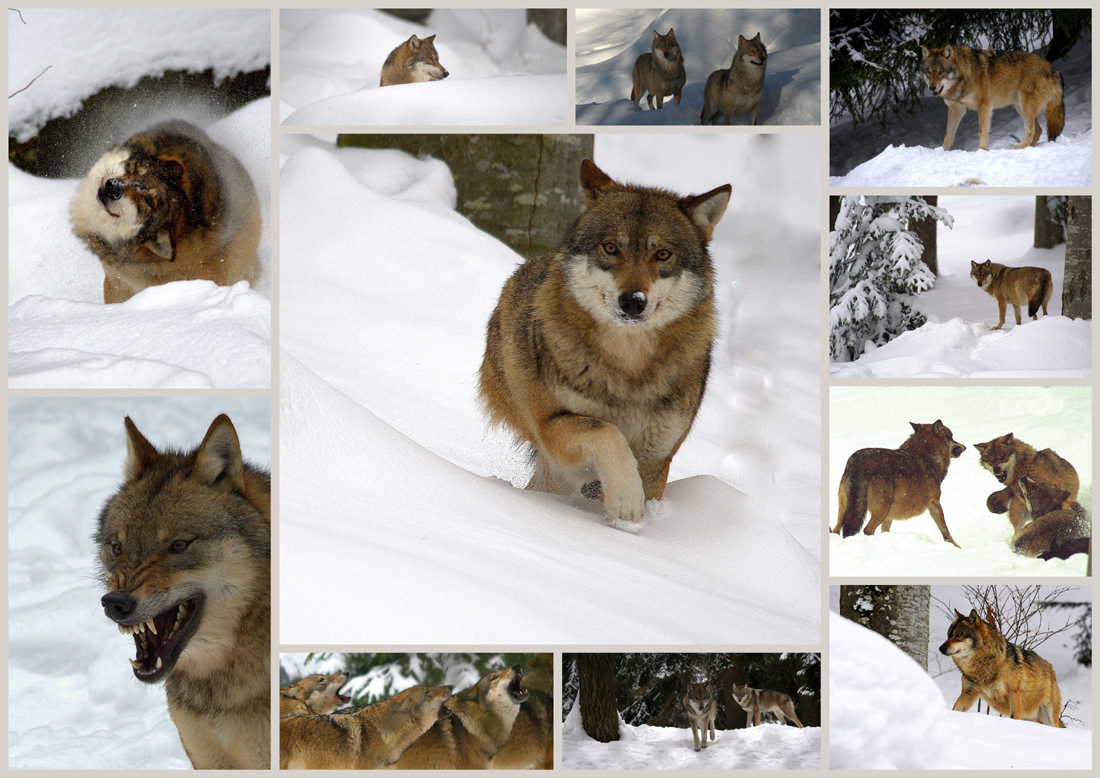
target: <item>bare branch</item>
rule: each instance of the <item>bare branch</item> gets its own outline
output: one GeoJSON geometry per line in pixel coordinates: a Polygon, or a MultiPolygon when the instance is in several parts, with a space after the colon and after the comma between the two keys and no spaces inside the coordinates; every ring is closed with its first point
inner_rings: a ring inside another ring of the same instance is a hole
{"type": "Polygon", "coordinates": [[[36,76],[26,85],[20,89],[15,91],[9,95],[9,99],[19,93],[27,89],[39,78],[48,70],[53,66],[49,64],[43,71],[36,76]]]}

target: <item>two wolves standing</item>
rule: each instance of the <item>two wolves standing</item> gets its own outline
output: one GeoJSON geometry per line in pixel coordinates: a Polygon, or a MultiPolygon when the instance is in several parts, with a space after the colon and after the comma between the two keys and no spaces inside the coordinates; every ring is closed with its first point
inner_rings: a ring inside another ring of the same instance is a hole
{"type": "MultiPolygon", "coordinates": [[[[795,713],[793,701],[790,696],[780,692],[751,688],[747,684],[732,686],[732,697],[746,713],[753,726],[759,726],[762,713],[772,713],[777,716],[780,724],[785,724],[787,718],[803,728],[795,713]]],[[[695,752],[708,747],[707,736],[709,732],[711,742],[715,740],[715,722],[717,715],[717,701],[713,698],[708,684],[690,684],[681,702],[692,732],[695,752]]]]}

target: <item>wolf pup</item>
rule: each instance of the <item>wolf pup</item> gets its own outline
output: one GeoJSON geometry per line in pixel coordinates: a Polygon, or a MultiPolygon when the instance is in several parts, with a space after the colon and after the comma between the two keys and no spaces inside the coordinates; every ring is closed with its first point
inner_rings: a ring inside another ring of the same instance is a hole
{"type": "Polygon", "coordinates": [[[1033,321],[1037,319],[1038,310],[1041,306],[1044,315],[1048,315],[1047,307],[1053,292],[1053,283],[1051,273],[1046,269],[1035,267],[1011,267],[995,263],[988,260],[983,263],[972,262],[971,278],[985,291],[997,301],[999,312],[999,322],[992,330],[1002,329],[1005,321],[1006,304],[1012,304],[1017,325],[1021,325],[1021,306],[1026,305],[1033,321]]]}
{"type": "Polygon", "coordinates": [[[126,417],[128,449],[124,484],[101,511],[94,539],[99,548],[102,578],[109,592],[101,598],[106,615],[118,624],[120,632],[134,637],[137,655],[131,662],[135,677],[147,683],[165,681],[169,711],[194,769],[270,768],[270,474],[243,461],[236,431],[227,415],[215,418],[201,444],[191,452],[158,451],[126,417]]]}
{"type": "Polygon", "coordinates": [[[1012,718],[1033,721],[1060,728],[1061,697],[1054,670],[1050,664],[1034,652],[1008,642],[995,626],[982,620],[973,608],[971,614],[965,617],[955,609],[955,620],[949,629],[947,639],[939,648],[940,653],[953,659],[962,673],[962,690],[952,710],[966,712],[979,696],[991,707],[1012,718]]]}
{"type": "Polygon", "coordinates": [[[182,280],[208,279],[226,287],[242,280],[253,282],[258,272],[256,253],[262,229],[258,197],[249,174],[235,157],[212,141],[200,128],[176,119],[156,126],[107,151],[94,165],[81,184],[69,208],[74,231],[98,257],[105,271],[104,302],[120,304],[147,287],[182,280]]]}
{"type": "Polygon", "coordinates": [[[1038,117],[1040,111],[1046,110],[1048,139],[1053,142],[1062,131],[1065,123],[1062,77],[1049,62],[1034,54],[1015,51],[974,50],[964,46],[947,46],[936,50],[921,46],[923,58],[920,68],[921,75],[932,94],[943,98],[948,110],[948,122],[943,147],[945,151],[951,148],[959,124],[967,109],[977,111],[979,123],[979,148],[987,151],[992,113],[994,109],[1013,105],[1024,121],[1023,139],[1015,148],[1020,149],[1037,144],[1041,133],[1038,117]]]}
{"type": "Polygon", "coordinates": [[[523,675],[522,687],[529,695],[527,700],[521,704],[519,712],[513,726],[511,737],[492,759],[492,769],[553,769],[553,734],[554,728],[553,709],[553,681],[554,661],[552,653],[542,653],[529,660],[527,664],[530,670],[523,675]]]}
{"type": "Polygon", "coordinates": [[[849,457],[840,483],[838,521],[832,532],[848,537],[857,533],[863,525],[866,513],[870,510],[870,520],[863,532],[871,536],[881,524],[883,532],[889,532],[893,520],[908,519],[929,511],[944,540],[958,547],[947,528],[940,500],[942,482],[946,476],[951,459],[959,457],[967,448],[953,439],[951,431],[938,419],[934,424],[910,423],[915,432],[897,449],[870,448],[858,450],[849,457]]]}
{"type": "Polygon", "coordinates": [[[292,685],[280,689],[280,714],[328,714],[350,701],[352,697],[338,693],[339,689],[349,681],[349,675],[345,671],[330,675],[312,675],[292,685]]]}
{"type": "Polygon", "coordinates": [[[1076,500],[1079,487],[1079,480],[1074,467],[1050,449],[1038,451],[1009,433],[985,443],[974,444],[979,453],[981,466],[991,472],[1005,487],[987,497],[987,509],[993,513],[1008,513],[1014,531],[1020,529],[1026,521],[1026,509],[1022,501],[1018,499],[1018,484],[1021,478],[1028,476],[1035,482],[1051,484],[1069,493],[1068,500],[1076,500]]]}
{"type": "Polygon", "coordinates": [[[441,65],[434,43],[435,35],[425,38],[419,38],[414,34],[406,41],[393,50],[385,60],[381,73],[380,86],[436,81],[446,78],[450,73],[441,65]]]}
{"type": "Polygon", "coordinates": [[[1087,553],[1091,536],[1091,518],[1081,505],[1070,498],[1069,492],[1051,484],[1037,482],[1025,475],[1017,484],[1018,496],[1025,509],[1025,522],[1014,534],[1011,544],[1015,553],[1030,557],[1067,559],[1075,553],[1087,553]]]}
{"type": "Polygon", "coordinates": [[[654,98],[656,98],[656,109],[663,108],[663,98],[671,95],[678,106],[680,102],[681,92],[686,83],[686,73],[681,49],[675,37],[673,28],[665,35],[661,35],[654,29],[650,53],[644,53],[636,60],[632,73],[632,86],[631,99],[637,104],[645,94],[650,110],[654,109],[654,98]]]}
{"type": "Polygon", "coordinates": [[[396,765],[396,769],[489,769],[495,756],[510,738],[521,704],[527,700],[529,694],[522,689],[523,675],[518,664],[504,670],[488,674],[471,687],[453,696],[448,702],[448,706],[453,712],[453,716],[439,721],[409,747],[396,765]]]}
{"type": "Polygon", "coordinates": [[[711,741],[715,741],[715,721],[717,709],[717,704],[711,693],[708,684],[691,684],[687,690],[682,702],[693,736],[695,752],[707,747],[707,735],[709,731],[711,741]]]}
{"type": "Polygon", "coordinates": [[[604,510],[613,520],[640,521],[645,500],[662,497],[671,460],[690,429],[705,389],[716,325],[712,264],[706,246],[730,198],[730,184],[706,193],[682,198],[664,190],[616,183],[587,159],[580,169],[587,207],[566,234],[558,252],[526,261],[507,282],[488,325],[486,351],[480,371],[480,395],[492,422],[506,425],[535,447],[536,470],[527,488],[565,495],[581,494],[602,500],[604,510]]]}
{"type": "Polygon", "coordinates": [[[730,69],[713,71],[707,80],[704,92],[704,105],[701,115],[701,123],[705,125],[716,120],[719,113],[724,114],[724,125],[728,126],[733,115],[751,112],[751,124],[756,127],[760,101],[763,93],[767,53],[759,32],[750,40],[739,34],[739,42],[730,69]]]}
{"type": "Polygon", "coordinates": [[[772,713],[778,718],[780,725],[785,725],[788,718],[801,728],[803,726],[795,714],[793,699],[788,695],[780,692],[750,688],[746,685],[733,685],[732,694],[735,700],[753,722],[753,726],[759,726],[762,713],[772,713]]]}

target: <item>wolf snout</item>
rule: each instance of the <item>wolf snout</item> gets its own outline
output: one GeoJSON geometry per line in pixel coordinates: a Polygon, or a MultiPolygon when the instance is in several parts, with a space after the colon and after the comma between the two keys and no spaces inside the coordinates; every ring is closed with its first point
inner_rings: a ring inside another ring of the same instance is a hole
{"type": "Polygon", "coordinates": [[[449,76],[449,71],[443,69],[441,75],[435,80],[441,80],[449,76]]]}
{"type": "Polygon", "coordinates": [[[962,444],[956,442],[952,444],[951,453],[952,458],[958,458],[966,450],[966,446],[962,444]]]}
{"type": "Polygon", "coordinates": [[[105,207],[108,201],[117,201],[123,196],[124,190],[124,185],[117,179],[112,178],[105,181],[99,190],[97,196],[100,201],[105,207]]]}
{"type": "Polygon", "coordinates": [[[136,608],[136,600],[128,594],[120,592],[112,592],[105,595],[101,598],[101,603],[105,611],[106,616],[118,623],[124,622],[130,619],[136,608]]]}
{"type": "Polygon", "coordinates": [[[630,291],[622,294],[619,298],[618,303],[621,311],[628,317],[636,317],[641,315],[644,311],[647,304],[647,300],[645,294],[639,291],[630,291]]]}

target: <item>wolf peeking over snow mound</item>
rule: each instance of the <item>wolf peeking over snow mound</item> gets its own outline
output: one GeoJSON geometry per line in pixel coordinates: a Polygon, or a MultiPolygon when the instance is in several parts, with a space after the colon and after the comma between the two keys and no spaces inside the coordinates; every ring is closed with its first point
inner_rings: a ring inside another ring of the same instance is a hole
{"type": "Polygon", "coordinates": [[[450,74],[440,63],[434,43],[435,35],[425,38],[419,38],[414,34],[390,53],[384,63],[381,73],[380,86],[407,84],[442,80],[450,74]]]}

